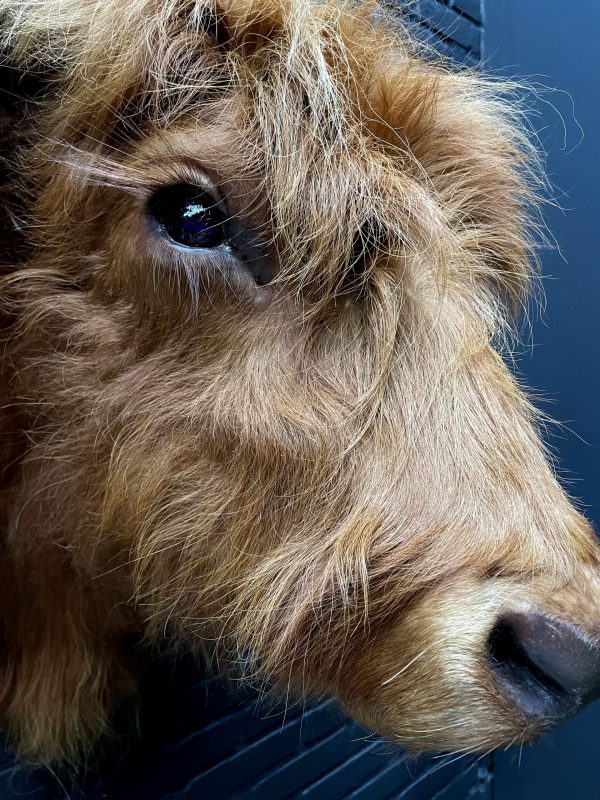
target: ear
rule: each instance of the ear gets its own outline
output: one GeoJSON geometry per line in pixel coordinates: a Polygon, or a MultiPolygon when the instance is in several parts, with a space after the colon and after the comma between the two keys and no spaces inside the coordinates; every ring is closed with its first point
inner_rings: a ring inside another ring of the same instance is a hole
{"type": "MultiPolygon", "coordinates": [[[[5,235],[7,212],[10,216],[12,198],[7,197],[19,168],[14,159],[20,144],[27,139],[30,125],[38,110],[38,102],[53,92],[56,80],[67,66],[68,40],[80,26],[80,19],[84,9],[93,12],[92,3],[77,0],[0,0],[0,237],[5,235]]],[[[0,263],[5,260],[4,255],[0,253],[0,263]]]]}
{"type": "Polygon", "coordinates": [[[29,118],[32,112],[34,101],[44,93],[48,84],[47,75],[39,71],[24,72],[11,64],[5,52],[0,51],[0,274],[10,268],[10,262],[14,260],[18,246],[18,225],[15,220],[19,215],[18,210],[19,202],[15,191],[14,178],[18,173],[18,167],[15,158],[19,143],[26,138],[29,118]]]}
{"type": "Polygon", "coordinates": [[[24,71],[12,63],[6,52],[0,49],[0,158],[2,158],[2,168],[6,167],[4,160],[14,148],[16,141],[24,135],[26,126],[26,118],[34,100],[42,96],[48,83],[48,71],[43,71],[39,68],[24,71]]]}

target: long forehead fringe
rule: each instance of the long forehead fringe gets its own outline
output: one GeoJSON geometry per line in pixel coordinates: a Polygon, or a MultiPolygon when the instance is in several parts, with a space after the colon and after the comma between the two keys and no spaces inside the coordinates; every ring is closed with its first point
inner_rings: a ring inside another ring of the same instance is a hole
{"type": "MultiPolygon", "coordinates": [[[[335,3],[313,4],[302,1],[222,3],[218,8],[208,3],[146,0],[129,3],[7,2],[2,14],[11,18],[2,48],[62,83],[74,102],[62,110],[64,140],[49,149],[58,160],[68,160],[75,146],[83,152],[76,168],[87,167],[91,181],[128,185],[118,142],[107,146],[99,106],[136,121],[129,96],[133,90],[152,123],[165,127],[189,116],[200,102],[204,111],[233,95],[242,99],[239,124],[247,128],[246,149],[235,154],[241,174],[260,175],[272,210],[283,267],[277,280],[295,283],[299,292],[313,286],[313,311],[326,307],[345,285],[353,267],[355,232],[369,240],[370,249],[439,264],[443,281],[449,268],[443,253],[454,253],[453,262],[467,261],[476,280],[487,281],[512,308],[520,306],[530,286],[536,246],[543,228],[536,210],[543,185],[538,154],[525,127],[519,86],[466,71],[452,72],[442,62],[426,58],[396,19],[369,4],[335,3]],[[421,149],[425,135],[439,151],[431,165],[421,149]],[[329,185],[330,213],[324,207],[320,187],[329,185]],[[81,91],[81,64],[88,73],[89,88],[81,91]],[[300,191],[300,182],[315,182],[314,192],[300,191]],[[499,212],[512,217],[510,223],[492,219],[499,212]]],[[[354,280],[367,285],[373,276],[368,268],[354,280]]]]}

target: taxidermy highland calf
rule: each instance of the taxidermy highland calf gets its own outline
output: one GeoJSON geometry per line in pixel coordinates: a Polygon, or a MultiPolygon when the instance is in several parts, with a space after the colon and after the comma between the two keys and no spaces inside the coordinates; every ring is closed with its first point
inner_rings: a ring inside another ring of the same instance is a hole
{"type": "Polygon", "coordinates": [[[164,640],[195,651],[208,647],[218,662],[301,696],[334,695],[354,718],[411,750],[480,751],[529,739],[578,709],[597,692],[600,681],[600,553],[594,534],[557,483],[536,432],[534,412],[498,353],[529,280],[537,162],[509,102],[480,76],[453,72],[421,56],[407,34],[369,6],[296,0],[0,0],[2,63],[2,467],[0,715],[19,757],[49,764],[85,759],[109,727],[114,710],[134,689],[140,654],[164,640]]]}

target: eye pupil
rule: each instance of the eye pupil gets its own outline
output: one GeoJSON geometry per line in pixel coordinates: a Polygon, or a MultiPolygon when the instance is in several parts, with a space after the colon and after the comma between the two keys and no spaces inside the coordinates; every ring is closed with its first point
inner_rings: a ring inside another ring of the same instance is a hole
{"type": "Polygon", "coordinates": [[[179,184],[158,189],[148,201],[148,214],[160,233],[171,241],[189,248],[212,248],[217,247],[226,241],[226,216],[209,194],[198,187],[188,184],[179,184]]]}

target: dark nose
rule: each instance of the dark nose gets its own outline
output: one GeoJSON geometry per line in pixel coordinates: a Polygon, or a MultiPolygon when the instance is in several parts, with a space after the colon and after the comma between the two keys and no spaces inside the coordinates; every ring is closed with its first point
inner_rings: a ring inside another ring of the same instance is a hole
{"type": "Polygon", "coordinates": [[[509,614],[499,619],[490,633],[489,648],[493,673],[505,694],[509,695],[528,716],[554,722],[558,722],[574,713],[591,700],[600,696],[600,645],[574,626],[547,617],[537,612],[509,614]]]}

